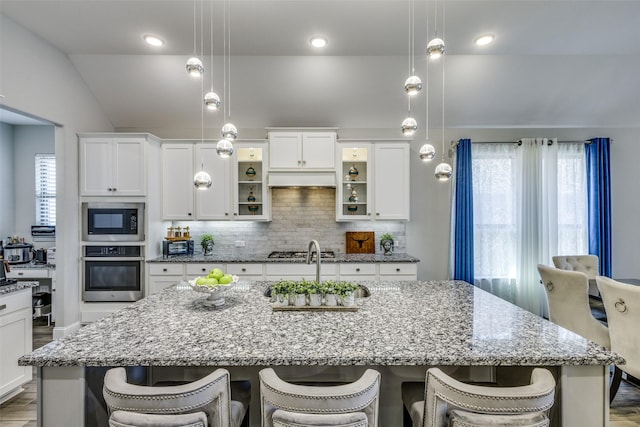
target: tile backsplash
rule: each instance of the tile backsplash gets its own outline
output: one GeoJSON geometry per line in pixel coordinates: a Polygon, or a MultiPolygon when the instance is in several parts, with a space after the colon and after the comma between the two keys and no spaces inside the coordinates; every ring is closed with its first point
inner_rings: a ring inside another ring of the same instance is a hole
{"type": "MultiPolygon", "coordinates": [[[[204,233],[213,233],[215,241],[214,253],[221,253],[239,255],[262,254],[274,251],[306,250],[310,240],[315,239],[319,242],[321,250],[332,250],[338,253],[345,253],[346,231],[375,231],[377,243],[381,234],[389,232],[396,238],[397,244],[396,252],[405,252],[405,223],[397,221],[374,221],[336,222],[335,188],[300,188],[272,188],[272,222],[230,221],[215,221],[173,222],[174,226],[188,226],[196,243],[196,253],[202,252],[199,242],[200,235],[204,233]],[[238,241],[244,242],[245,247],[235,247],[238,241]]],[[[377,244],[375,252],[382,252],[377,244]]]]}

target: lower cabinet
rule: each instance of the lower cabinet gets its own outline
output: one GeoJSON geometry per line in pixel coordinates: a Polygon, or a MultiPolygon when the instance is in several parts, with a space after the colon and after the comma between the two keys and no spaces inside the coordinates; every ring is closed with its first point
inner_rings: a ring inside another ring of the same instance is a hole
{"type": "MultiPolygon", "coordinates": [[[[265,276],[266,280],[297,280],[302,279],[313,280],[316,276],[316,267],[315,263],[309,264],[293,263],[289,264],[285,263],[267,263],[265,267],[265,276]]],[[[337,274],[336,263],[321,263],[320,278],[322,280],[329,280],[336,279],[337,274]]]]}
{"type": "Polygon", "coordinates": [[[32,366],[18,366],[18,358],[32,351],[32,288],[28,288],[15,292],[0,297],[0,403],[12,396],[24,384],[32,380],[32,366]]]}
{"type": "Polygon", "coordinates": [[[147,284],[146,295],[152,295],[159,292],[168,287],[177,283],[183,279],[184,275],[184,264],[180,263],[150,263],[148,270],[149,274],[147,284]]]}
{"type": "Polygon", "coordinates": [[[379,266],[379,276],[381,281],[386,280],[390,281],[411,280],[417,280],[417,264],[413,263],[381,263],[379,266]]]}
{"type": "Polygon", "coordinates": [[[361,280],[364,281],[368,281],[377,280],[376,264],[370,263],[362,264],[358,264],[347,263],[343,264],[339,264],[339,274],[340,280],[347,281],[357,281],[361,280]]]}

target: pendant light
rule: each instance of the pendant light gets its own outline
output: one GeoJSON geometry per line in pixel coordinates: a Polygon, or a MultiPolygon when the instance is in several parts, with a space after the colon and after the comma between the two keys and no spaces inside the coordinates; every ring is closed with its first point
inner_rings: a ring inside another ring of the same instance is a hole
{"type": "Polygon", "coordinates": [[[409,70],[411,75],[406,80],[404,86],[405,91],[409,96],[413,96],[417,94],[422,88],[422,82],[420,78],[414,74],[415,70],[414,63],[414,22],[413,18],[414,14],[414,0],[410,0],[409,27],[409,70]]]}
{"type": "MultiPolygon", "coordinates": [[[[447,181],[451,178],[452,174],[452,168],[449,164],[445,162],[444,157],[444,144],[445,136],[444,132],[445,128],[445,114],[444,110],[445,104],[445,59],[443,56],[442,61],[442,154],[441,163],[436,166],[435,173],[435,177],[440,181],[447,181]]],[[[444,2],[443,4],[443,36],[444,38],[445,22],[445,13],[444,2]]]]}
{"type": "MultiPolygon", "coordinates": [[[[205,190],[211,187],[212,181],[210,174],[205,171],[204,166],[204,158],[203,156],[201,166],[201,170],[195,174],[194,179],[194,184],[197,189],[201,190],[205,190]]],[[[204,145],[204,104],[200,103],[201,109],[201,144],[204,145]]],[[[204,85],[203,79],[201,82],[201,94],[203,89],[204,85]]]]}
{"type": "Polygon", "coordinates": [[[213,12],[214,4],[213,0],[211,0],[210,22],[211,52],[211,90],[204,95],[204,103],[208,110],[217,110],[221,104],[221,100],[219,96],[213,90],[214,74],[213,70],[214,54],[214,40],[213,33],[214,29],[213,20],[214,16],[213,12]]]}
{"type": "Polygon", "coordinates": [[[231,56],[230,51],[231,39],[230,16],[230,3],[226,0],[224,2],[224,36],[226,55],[226,60],[224,64],[224,69],[225,83],[224,87],[226,92],[225,96],[227,101],[225,105],[226,121],[221,130],[222,138],[217,145],[217,153],[222,157],[228,157],[232,155],[234,150],[231,142],[237,138],[238,132],[236,126],[230,122],[231,110],[231,86],[230,82],[231,76],[231,56]]]}
{"type": "MultiPolygon", "coordinates": [[[[419,151],[419,158],[424,162],[429,162],[435,157],[436,153],[435,149],[433,145],[429,143],[429,93],[427,93],[425,97],[425,142],[422,146],[419,151]]],[[[428,59],[425,63],[425,78],[428,83],[429,81],[429,63],[428,59]]],[[[427,35],[429,32],[428,5],[428,0],[427,0],[426,9],[426,27],[427,35]]]]}
{"type": "MultiPolygon", "coordinates": [[[[435,25],[435,36],[427,45],[426,52],[430,59],[437,59],[444,55],[445,51],[445,47],[444,40],[438,37],[437,30],[437,1],[435,7],[435,19],[434,17],[435,25]]],[[[444,0],[443,1],[443,23],[444,21],[444,0]]],[[[444,22],[443,24],[443,38],[444,36],[444,22]]]]}
{"type": "Polygon", "coordinates": [[[199,58],[195,56],[197,47],[196,46],[196,27],[197,29],[196,20],[196,0],[194,0],[193,5],[193,11],[194,23],[193,27],[194,31],[194,56],[188,59],[186,66],[187,73],[193,77],[201,77],[204,72],[204,67],[202,62],[199,58]]]}

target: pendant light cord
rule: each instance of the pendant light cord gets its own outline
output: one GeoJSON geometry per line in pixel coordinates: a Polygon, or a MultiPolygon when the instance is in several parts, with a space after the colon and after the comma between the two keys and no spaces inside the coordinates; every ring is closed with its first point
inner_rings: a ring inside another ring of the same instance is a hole
{"type": "Polygon", "coordinates": [[[196,38],[197,25],[196,24],[196,0],[193,0],[193,36],[194,46],[193,51],[194,55],[197,53],[196,38]]]}
{"type": "Polygon", "coordinates": [[[210,21],[210,27],[211,59],[211,92],[213,92],[214,84],[214,72],[213,68],[214,60],[214,34],[213,36],[214,28],[214,22],[213,24],[214,16],[214,2],[215,1],[211,0],[210,21]]]}
{"type": "Polygon", "coordinates": [[[230,122],[231,112],[231,5],[230,0],[228,0],[228,27],[227,25],[228,31],[228,52],[229,56],[228,63],[229,71],[228,75],[229,80],[228,99],[229,108],[228,111],[228,119],[230,122]]]}
{"type": "MultiPolygon", "coordinates": [[[[429,141],[429,97],[430,91],[425,89],[425,96],[426,100],[425,105],[425,141],[429,141]]],[[[426,0],[425,6],[426,22],[426,33],[428,38],[429,32],[429,18],[428,14],[429,4],[429,0],[426,0]]],[[[429,81],[429,58],[426,58],[425,65],[425,85],[428,85],[429,81]]]]}
{"type": "Polygon", "coordinates": [[[224,102],[223,117],[223,122],[227,114],[227,106],[228,102],[227,93],[227,40],[226,27],[227,5],[226,0],[223,3],[223,97],[225,98],[224,102]]]}
{"type": "MultiPolygon", "coordinates": [[[[447,55],[442,55],[442,160],[444,163],[444,145],[445,137],[444,133],[445,127],[445,56],[447,55]]],[[[442,26],[442,36],[444,41],[445,33],[445,9],[444,0],[443,0],[442,7],[442,17],[443,21],[442,26]]]]}

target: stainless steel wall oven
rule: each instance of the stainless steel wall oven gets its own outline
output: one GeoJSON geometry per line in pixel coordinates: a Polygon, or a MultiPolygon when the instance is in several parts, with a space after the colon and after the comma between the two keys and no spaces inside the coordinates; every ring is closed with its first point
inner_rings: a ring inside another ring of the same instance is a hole
{"type": "Polygon", "coordinates": [[[139,246],[85,246],[83,260],[83,288],[82,293],[83,301],[90,302],[124,302],[137,301],[143,297],[144,283],[144,265],[143,248],[139,246]]]}

